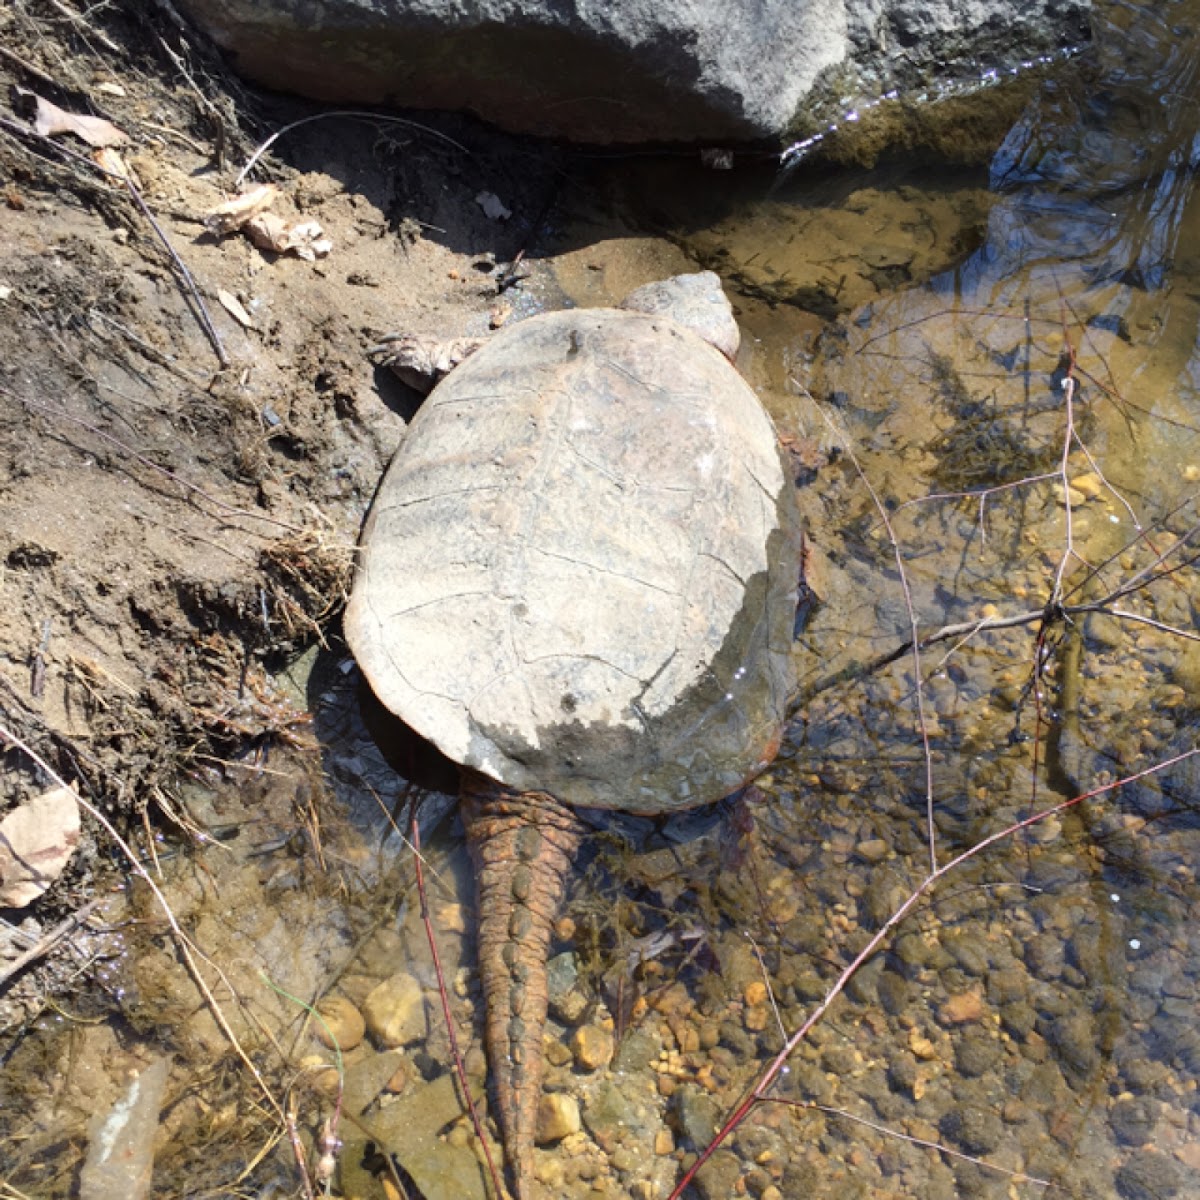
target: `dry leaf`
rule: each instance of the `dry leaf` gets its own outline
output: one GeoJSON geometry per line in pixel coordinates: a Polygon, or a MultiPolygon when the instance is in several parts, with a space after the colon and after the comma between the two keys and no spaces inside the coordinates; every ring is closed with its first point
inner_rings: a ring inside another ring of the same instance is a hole
{"type": "Polygon", "coordinates": [[[53,136],[60,133],[73,133],[92,147],[103,147],[118,144],[127,140],[125,134],[109,121],[100,117],[69,113],[41,97],[36,95],[35,130],[43,136],[53,136]]]}
{"type": "Polygon", "coordinates": [[[221,288],[217,293],[218,300],[230,315],[244,327],[248,329],[254,329],[253,319],[235,295],[221,288]]]}
{"type": "Polygon", "coordinates": [[[23,907],[42,895],[63,871],[78,844],[80,833],[80,818],[76,794],[69,788],[60,786],[22,804],[0,821],[0,907],[23,907]]]}
{"type": "Polygon", "coordinates": [[[332,249],[332,242],[327,238],[318,222],[310,219],[290,222],[274,213],[262,213],[244,225],[245,231],[255,245],[261,249],[282,253],[290,252],[307,261],[326,256],[332,249]]]}
{"type": "Polygon", "coordinates": [[[506,220],[512,216],[511,210],[505,206],[498,196],[491,192],[482,191],[476,195],[475,200],[489,219],[496,220],[506,220]]]}
{"type": "Polygon", "coordinates": [[[116,187],[120,186],[119,180],[127,180],[136,186],[137,180],[125,163],[121,155],[115,150],[105,147],[93,151],[92,158],[97,165],[110,176],[116,176],[109,181],[116,187]]]}
{"type": "Polygon", "coordinates": [[[219,235],[235,232],[259,214],[271,207],[278,195],[278,189],[272,184],[261,184],[213,209],[205,216],[205,225],[213,232],[219,235]]]}

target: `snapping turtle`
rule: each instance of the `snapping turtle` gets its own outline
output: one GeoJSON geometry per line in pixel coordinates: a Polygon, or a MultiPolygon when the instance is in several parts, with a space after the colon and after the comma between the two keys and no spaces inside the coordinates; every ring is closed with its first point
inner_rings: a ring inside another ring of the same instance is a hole
{"type": "Polygon", "coordinates": [[[350,647],[379,700],[463,768],[461,810],[477,874],[480,968],[487,1011],[486,1037],[501,1129],[518,1198],[529,1197],[547,1003],[546,960],[551,925],[580,836],[579,806],[659,815],[712,802],[734,792],[766,767],[776,752],[794,679],[791,651],[801,550],[793,487],[769,416],[730,363],[740,335],[717,276],[707,271],[639,289],[618,309],[580,309],[538,315],[502,330],[454,367],[423,402],[381,484],[366,524],[345,624],[350,647]]]}

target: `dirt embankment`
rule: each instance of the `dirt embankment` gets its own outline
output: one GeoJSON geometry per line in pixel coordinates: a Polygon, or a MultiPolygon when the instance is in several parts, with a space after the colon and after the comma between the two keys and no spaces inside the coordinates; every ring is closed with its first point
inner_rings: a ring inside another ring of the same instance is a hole
{"type": "MultiPolygon", "coordinates": [[[[23,739],[121,825],[178,813],[171,787],[181,771],[220,771],[220,762],[294,729],[300,714],[270,688],[267,672],[336,625],[359,522],[414,397],[372,369],[364,351],[386,330],[475,334],[540,285],[536,256],[557,182],[551,153],[464,121],[408,122],[324,117],[285,130],[246,183],[271,182],[279,191],[272,209],[287,222],[317,221],[333,250],[313,259],[259,249],[240,232],[216,236],[203,217],[235,193],[235,178],[257,145],[315,110],[247,91],[206,48],[162,13],[107,8],[87,18],[20,2],[0,14],[0,71],[7,100],[0,112],[0,712],[6,731],[23,739]],[[500,273],[521,251],[533,277],[501,297],[500,273]],[[55,109],[112,123],[57,133],[55,109]],[[96,153],[117,154],[105,166],[129,172],[129,186],[97,166],[96,153]],[[113,126],[125,136],[102,153],[87,140],[107,140],[113,126]],[[504,217],[481,193],[503,197],[504,217]]],[[[9,750],[0,813],[47,785],[21,753],[9,750]]],[[[69,908],[93,885],[97,856],[85,822],[84,845],[58,895],[69,908]]]]}

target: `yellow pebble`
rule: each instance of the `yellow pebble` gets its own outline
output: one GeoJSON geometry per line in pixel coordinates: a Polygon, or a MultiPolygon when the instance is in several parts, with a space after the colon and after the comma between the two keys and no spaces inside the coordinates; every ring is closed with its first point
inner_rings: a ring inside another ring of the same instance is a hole
{"type": "Polygon", "coordinates": [[[765,983],[759,979],[747,985],[744,992],[744,998],[747,1005],[754,1006],[764,1004],[768,997],[768,990],[765,983]]]}

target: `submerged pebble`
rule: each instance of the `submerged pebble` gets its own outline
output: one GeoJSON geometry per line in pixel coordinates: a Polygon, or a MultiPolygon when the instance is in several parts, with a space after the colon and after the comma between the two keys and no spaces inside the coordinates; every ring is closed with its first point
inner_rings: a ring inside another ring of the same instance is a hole
{"type": "Polygon", "coordinates": [[[716,1132],[720,1116],[720,1107],[716,1100],[694,1084],[688,1084],[678,1089],[673,1098],[672,1105],[680,1133],[696,1149],[702,1149],[711,1141],[716,1132]]]}
{"type": "Polygon", "coordinates": [[[316,1010],[321,1019],[315,1023],[316,1036],[321,1043],[331,1048],[335,1046],[342,1051],[348,1051],[360,1044],[365,1034],[365,1022],[362,1014],[357,1007],[344,997],[330,996],[317,1003],[316,1010]]]}
{"type": "Polygon", "coordinates": [[[938,1011],[939,1021],[945,1025],[956,1025],[979,1021],[984,1015],[985,1005],[981,994],[974,989],[953,995],[940,1005],[938,1011]]]}
{"type": "Polygon", "coordinates": [[[1152,1150],[1141,1150],[1134,1153],[1127,1162],[1118,1169],[1115,1177],[1116,1187],[1123,1200],[1168,1200],[1182,1194],[1187,1180],[1183,1168],[1160,1152],[1152,1150]]]}
{"type": "Polygon", "coordinates": [[[387,1048],[401,1046],[424,1037],[427,1032],[427,1022],[422,988],[418,981],[408,974],[398,973],[376,986],[367,996],[363,1008],[366,1027],[377,1041],[387,1048]]]}
{"type": "Polygon", "coordinates": [[[969,1153],[978,1155],[992,1152],[1000,1145],[1005,1135],[1001,1118],[995,1112],[973,1105],[964,1105],[951,1109],[942,1116],[939,1127],[943,1135],[969,1153]]]}
{"type": "Polygon", "coordinates": [[[1143,1146],[1151,1140],[1155,1119],[1155,1107],[1153,1102],[1145,1098],[1130,1098],[1119,1100],[1114,1104],[1110,1113],[1110,1125],[1118,1141],[1126,1145],[1135,1146],[1143,1146]]]}
{"type": "Polygon", "coordinates": [[[696,1189],[703,1200],[727,1200],[737,1194],[737,1186],[742,1174],[742,1166],[737,1156],[730,1151],[724,1149],[716,1151],[698,1172],[695,1181],[696,1189]]]}
{"type": "Polygon", "coordinates": [[[551,1144],[580,1131],[581,1123],[579,1104],[575,1097],[562,1093],[547,1093],[542,1096],[538,1106],[536,1140],[538,1145],[551,1144]]]}
{"type": "Polygon", "coordinates": [[[576,1066],[583,1071],[594,1071],[604,1068],[611,1062],[615,1049],[613,1034],[601,1026],[588,1024],[581,1026],[575,1030],[571,1038],[570,1045],[576,1066]]]}

